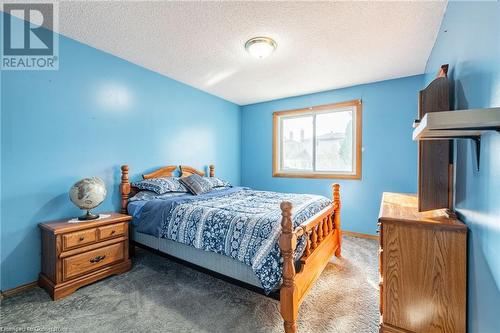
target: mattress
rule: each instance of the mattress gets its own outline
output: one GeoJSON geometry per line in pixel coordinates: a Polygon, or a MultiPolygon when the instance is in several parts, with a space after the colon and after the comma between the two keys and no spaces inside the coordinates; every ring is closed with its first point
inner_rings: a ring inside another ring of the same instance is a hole
{"type": "Polygon", "coordinates": [[[194,248],[190,246],[174,241],[165,238],[161,238],[139,232],[132,225],[131,232],[131,238],[138,243],[180,259],[212,271],[232,278],[257,287],[261,288],[263,287],[250,266],[244,264],[227,256],[194,248]]]}

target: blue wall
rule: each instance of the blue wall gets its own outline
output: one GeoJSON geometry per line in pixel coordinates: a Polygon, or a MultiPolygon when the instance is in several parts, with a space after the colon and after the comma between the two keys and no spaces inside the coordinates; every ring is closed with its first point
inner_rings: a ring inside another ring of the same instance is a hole
{"type": "Polygon", "coordinates": [[[40,236],[37,224],[43,221],[77,215],[81,213],[68,199],[68,189],[76,181],[87,176],[99,176],[107,183],[108,197],[98,211],[119,209],[119,165],[128,163],[133,176],[162,165],[183,163],[201,168],[213,162],[216,166],[216,174],[236,184],[240,183],[240,133],[241,123],[239,106],[175,81],[60,35],[59,71],[6,71],[1,73],[1,261],[1,290],[7,289],[36,280],[40,269],[40,236]]]}
{"type": "MultiPolygon", "coordinates": [[[[492,333],[500,331],[500,140],[500,133],[490,133],[482,137],[481,149],[480,172],[477,171],[471,142],[467,140],[457,140],[456,150],[455,208],[469,228],[468,269],[468,332],[492,333]]],[[[454,83],[454,109],[500,107],[500,2],[449,2],[437,39],[426,68],[426,83],[431,82],[440,65],[446,63],[450,64],[450,77],[454,83]]]]}
{"type": "Polygon", "coordinates": [[[411,124],[417,113],[418,101],[417,93],[422,88],[423,76],[414,76],[406,78],[379,82],[313,94],[283,99],[246,106],[242,107],[242,184],[258,189],[302,193],[313,193],[331,197],[331,183],[336,182],[341,183],[342,213],[342,223],[345,230],[371,234],[375,234],[381,196],[383,191],[402,192],[416,192],[417,176],[417,146],[411,137],[411,124]],[[351,100],[362,99],[363,106],[362,123],[363,148],[362,159],[362,180],[272,178],[272,113],[278,111],[351,100]]]}

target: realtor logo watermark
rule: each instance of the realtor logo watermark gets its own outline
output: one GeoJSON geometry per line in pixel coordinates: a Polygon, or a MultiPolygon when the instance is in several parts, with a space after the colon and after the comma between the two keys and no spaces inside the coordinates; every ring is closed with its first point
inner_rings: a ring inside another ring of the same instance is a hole
{"type": "Polygon", "coordinates": [[[43,2],[45,3],[4,3],[3,6],[4,17],[3,15],[2,38],[3,36],[1,67],[2,70],[57,70],[59,66],[58,50],[59,52],[58,34],[53,32],[58,23],[58,10],[57,3],[43,2]]]}

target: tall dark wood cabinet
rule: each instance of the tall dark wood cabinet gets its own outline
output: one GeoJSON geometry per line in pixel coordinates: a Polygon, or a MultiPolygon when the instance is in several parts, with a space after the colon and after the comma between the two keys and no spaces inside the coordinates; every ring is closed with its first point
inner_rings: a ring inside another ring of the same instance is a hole
{"type": "MultiPolygon", "coordinates": [[[[445,208],[451,208],[452,204],[452,177],[453,173],[452,156],[452,146],[449,140],[426,140],[418,142],[418,210],[422,211],[445,208]]],[[[446,75],[448,65],[444,65],[438,78],[433,81],[424,89],[420,91],[419,98],[419,119],[423,118],[427,112],[450,111],[450,86],[449,81],[446,75]]]]}

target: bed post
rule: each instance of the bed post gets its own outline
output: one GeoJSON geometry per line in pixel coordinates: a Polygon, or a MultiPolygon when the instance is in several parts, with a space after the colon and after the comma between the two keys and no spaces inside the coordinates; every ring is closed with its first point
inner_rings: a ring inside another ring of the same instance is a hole
{"type": "Polygon", "coordinates": [[[340,185],[338,184],[333,184],[332,186],[333,192],[334,214],[334,218],[333,223],[334,227],[336,230],[336,234],[338,246],[335,252],[335,256],[337,257],[341,257],[341,251],[342,233],[341,228],[340,211],[341,207],[340,194],[340,185]]]}
{"type": "Polygon", "coordinates": [[[213,164],[209,166],[209,175],[210,177],[214,177],[215,175],[215,167],[213,164]]]}
{"type": "Polygon", "coordinates": [[[121,168],[121,181],[120,185],[121,199],[121,213],[126,214],[127,214],[127,207],[130,191],[131,190],[130,185],[128,173],[129,169],[128,170],[128,165],[122,165],[121,168]]]}
{"type": "Polygon", "coordinates": [[[295,333],[297,329],[296,323],[298,315],[298,290],[294,279],[296,274],[294,265],[293,254],[295,250],[297,240],[296,236],[293,232],[293,226],[291,217],[292,203],[285,201],[280,204],[280,206],[282,213],[282,220],[281,222],[282,230],[279,241],[280,248],[283,259],[283,283],[280,290],[280,311],[284,321],[284,328],[286,333],[295,333]]]}

